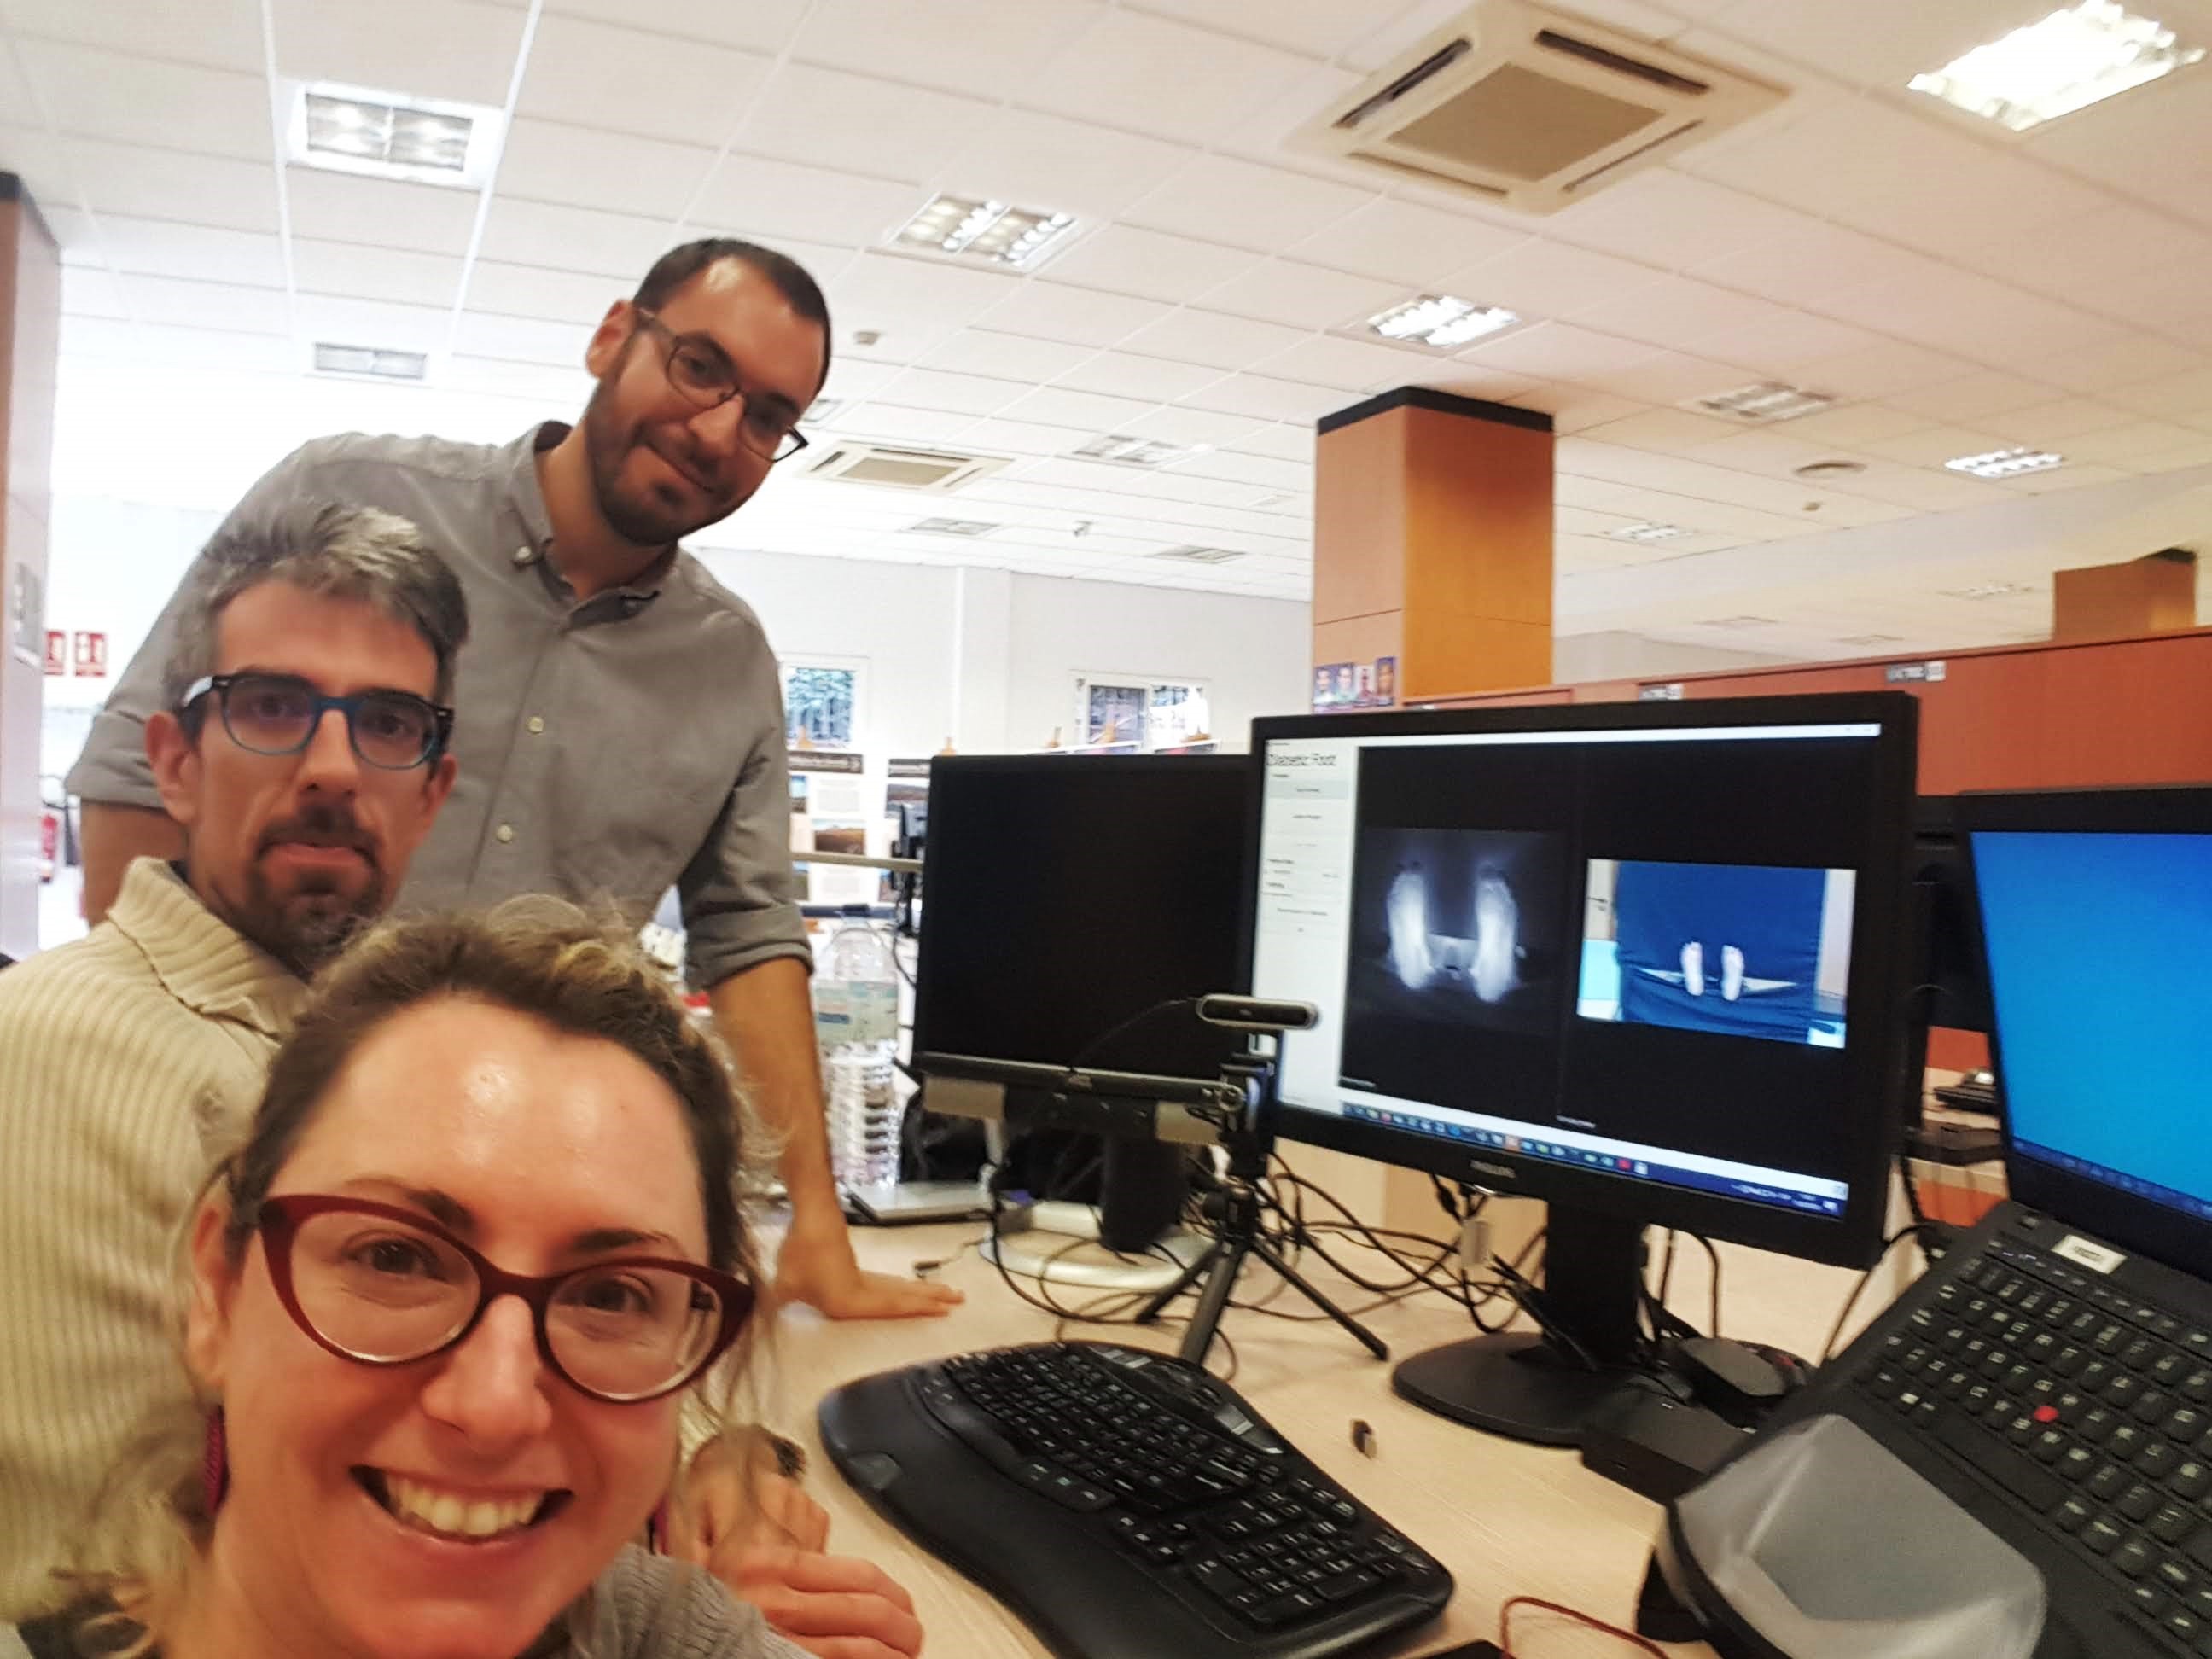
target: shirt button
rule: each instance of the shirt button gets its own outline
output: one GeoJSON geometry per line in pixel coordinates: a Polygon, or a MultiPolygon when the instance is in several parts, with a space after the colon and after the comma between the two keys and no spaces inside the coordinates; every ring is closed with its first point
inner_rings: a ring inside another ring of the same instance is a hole
{"type": "Polygon", "coordinates": [[[532,715],[526,722],[526,729],[532,734],[540,734],[545,730],[545,722],[543,717],[532,715]]]}
{"type": "Polygon", "coordinates": [[[512,824],[503,823],[499,825],[495,832],[495,837],[502,844],[511,843],[514,840],[516,832],[512,824]]]}
{"type": "Polygon", "coordinates": [[[535,561],[537,555],[535,549],[527,545],[517,547],[512,556],[512,562],[518,568],[526,567],[535,561]]]}

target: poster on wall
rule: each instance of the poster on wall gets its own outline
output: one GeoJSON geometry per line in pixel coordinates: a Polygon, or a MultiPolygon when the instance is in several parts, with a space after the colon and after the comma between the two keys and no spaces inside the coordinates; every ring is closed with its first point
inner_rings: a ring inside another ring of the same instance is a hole
{"type": "Polygon", "coordinates": [[[73,641],[76,675],[80,678],[104,677],[107,672],[107,641],[105,632],[80,630],[75,633],[73,641]]]}
{"type": "Polygon", "coordinates": [[[49,629],[45,632],[45,656],[44,672],[46,677],[61,677],[67,675],[69,665],[68,639],[64,630],[49,629]]]}
{"type": "Polygon", "coordinates": [[[6,633],[15,656],[27,665],[37,667],[46,659],[42,574],[26,562],[15,565],[8,592],[6,633]]]}
{"type": "Polygon", "coordinates": [[[1319,665],[1315,668],[1312,692],[1312,712],[1392,708],[1397,704],[1397,661],[1395,656],[1384,656],[1365,662],[1347,662],[1319,665]]]}

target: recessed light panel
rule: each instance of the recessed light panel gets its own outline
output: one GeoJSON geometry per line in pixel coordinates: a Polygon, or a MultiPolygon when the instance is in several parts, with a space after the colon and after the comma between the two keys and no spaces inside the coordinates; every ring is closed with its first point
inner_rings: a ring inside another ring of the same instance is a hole
{"type": "Polygon", "coordinates": [[[1001,526],[994,522],[935,517],[916,522],[908,527],[911,532],[965,538],[975,538],[985,535],[1001,526]]]}
{"type": "Polygon", "coordinates": [[[1370,332],[1393,343],[1419,345],[1443,351],[1455,350],[1479,338],[1513,327],[1522,319],[1516,313],[1501,307],[1483,306],[1450,295],[1421,295],[1369,319],[1366,326],[1370,332]]]}
{"type": "Polygon", "coordinates": [[[1998,451],[1951,459],[1944,463],[1946,469],[1986,479],[2000,479],[2050,470],[2065,464],[2063,454],[2017,447],[1998,451]]]}
{"type": "Polygon", "coordinates": [[[313,363],[316,373],[390,380],[422,381],[427,376],[427,355],[422,353],[324,343],[318,343],[313,349],[313,363]]]}
{"type": "Polygon", "coordinates": [[[1610,538],[1639,544],[1664,542],[1692,533],[1682,526],[1653,522],[1644,522],[1624,526],[1605,532],[1610,538]]]}
{"type": "Polygon", "coordinates": [[[1014,207],[997,201],[939,194],[894,235],[890,246],[902,250],[949,256],[985,264],[1023,269],[1030,267],[1075,229],[1076,221],[1067,213],[1014,207]]]}
{"type": "Polygon", "coordinates": [[[1123,434],[1103,434],[1080,446],[1072,453],[1074,457],[1135,467],[1159,469],[1206,452],[1212,446],[1201,445],[1181,446],[1158,440],[1146,439],[1123,434]]]}
{"type": "Polygon", "coordinates": [[[1245,557],[1243,550],[1200,545],[1188,545],[1161,550],[1147,556],[1152,558],[1207,565],[1221,565],[1245,557]]]}
{"type": "Polygon", "coordinates": [[[505,118],[499,109],[323,82],[299,86],[292,101],[288,141],[289,160],[301,165],[399,180],[474,189],[486,182],[496,157],[505,118]]]}
{"type": "Polygon", "coordinates": [[[1761,382],[1692,400],[1688,406],[1700,411],[1750,423],[1773,423],[1797,418],[1833,406],[1833,398],[1778,382],[1761,382]]]}
{"type": "Polygon", "coordinates": [[[1944,596],[1961,599],[1979,601],[2029,594],[2036,591],[2031,585],[2017,582],[1997,581],[1979,584],[1962,589],[1944,591],[1944,596]]]}
{"type": "Polygon", "coordinates": [[[2131,12],[2112,0],[2081,0],[1967,52],[1936,71],[1913,76],[1909,87],[2017,133],[2133,88],[2203,58],[2204,48],[2185,44],[2163,22],[2131,12]]]}

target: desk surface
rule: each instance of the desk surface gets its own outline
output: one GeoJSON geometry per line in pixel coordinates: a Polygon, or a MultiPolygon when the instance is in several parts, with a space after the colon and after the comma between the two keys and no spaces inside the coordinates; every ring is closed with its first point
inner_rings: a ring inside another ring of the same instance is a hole
{"type": "MultiPolygon", "coordinates": [[[[1329,1323],[1300,1324],[1232,1310],[1223,1323],[1237,1350],[1233,1385],[1308,1456],[1449,1567],[1458,1589],[1443,1617],[1376,1657],[1409,1659],[1480,1637],[1495,1638],[1498,1605],[1512,1595],[1538,1595],[1627,1626],[1660,1512],[1656,1505],[1583,1468],[1574,1451],[1534,1447],[1480,1433],[1422,1412],[1390,1393],[1389,1370],[1329,1323]],[[1373,1425],[1376,1455],[1362,1456],[1349,1443],[1353,1418],[1373,1425]]],[[[999,1603],[904,1538],[835,1474],[821,1454],[811,1410],[823,1391],[849,1379],[969,1349],[1049,1339],[1052,1317],[1020,1302],[969,1245],[981,1231],[970,1225],[855,1231],[863,1265],[903,1273],[916,1261],[958,1255],[940,1274],[969,1299],[946,1320],[830,1325],[805,1309],[787,1312],[763,1352],[762,1402],[768,1419],[811,1448],[818,1473],[810,1486],[833,1516],[832,1550],[874,1559],[911,1590],[937,1659],[1029,1659],[1047,1650],[999,1603]]],[[[1816,1355],[1856,1275],[1723,1244],[1723,1332],[1816,1355]]],[[[1368,1316],[1397,1358],[1472,1334],[1463,1310],[1426,1294],[1368,1316]]],[[[1636,1650],[1614,1638],[1531,1617],[1522,1649],[1528,1659],[1618,1659],[1636,1650]]],[[[1703,1251],[1690,1244],[1677,1260],[1671,1304],[1701,1328],[1707,1321],[1708,1277],[1703,1251]]],[[[1067,1334],[1172,1350],[1174,1330],[1079,1325],[1067,1334]]],[[[1365,1297],[1316,1264],[1316,1280],[1355,1307],[1365,1297]]],[[[1273,1276],[1248,1269],[1244,1295],[1261,1293],[1273,1276]]],[[[1668,1650],[1688,1656],[1711,1654],[1697,1644],[1668,1650]]],[[[1217,1343],[1211,1368],[1224,1374],[1227,1360],[1217,1343]]]]}

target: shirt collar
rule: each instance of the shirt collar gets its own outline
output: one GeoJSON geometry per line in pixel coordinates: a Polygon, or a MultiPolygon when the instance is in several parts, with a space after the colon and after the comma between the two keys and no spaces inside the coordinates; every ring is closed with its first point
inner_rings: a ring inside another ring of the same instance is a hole
{"type": "MultiPolygon", "coordinates": [[[[553,558],[554,538],[536,464],[539,455],[561,443],[573,428],[570,423],[549,420],[526,431],[507,449],[509,500],[529,539],[512,555],[515,566],[533,568],[550,594],[566,605],[575,606],[574,592],[559,573],[553,558]]],[[[681,549],[673,544],[631,582],[605,589],[580,609],[607,611],[619,617],[635,615],[658,597],[681,549]]]]}
{"type": "Polygon", "coordinates": [[[178,1001],[202,1016],[247,1024],[273,1040],[283,1038],[295,1023],[308,992],[306,982],[212,913],[169,866],[154,858],[140,858],[131,864],[107,919],[137,946],[164,987],[178,1001]]]}

